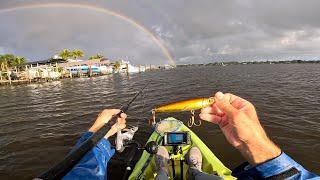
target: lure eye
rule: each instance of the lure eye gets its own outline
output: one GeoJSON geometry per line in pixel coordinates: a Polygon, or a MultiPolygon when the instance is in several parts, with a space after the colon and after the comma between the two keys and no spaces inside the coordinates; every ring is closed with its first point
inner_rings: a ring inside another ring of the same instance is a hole
{"type": "Polygon", "coordinates": [[[214,98],[212,97],[211,96],[208,100],[209,103],[213,103],[214,102],[214,98]]]}

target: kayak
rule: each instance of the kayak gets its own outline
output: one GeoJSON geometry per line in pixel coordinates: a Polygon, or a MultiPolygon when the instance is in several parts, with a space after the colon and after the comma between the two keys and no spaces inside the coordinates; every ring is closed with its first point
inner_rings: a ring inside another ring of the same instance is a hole
{"type": "MultiPolygon", "coordinates": [[[[174,179],[183,177],[183,179],[187,179],[187,175],[188,165],[184,161],[184,157],[190,148],[194,146],[198,147],[202,154],[202,171],[211,174],[215,174],[225,179],[237,179],[231,175],[231,170],[226,167],[194,132],[191,130],[180,121],[172,117],[169,117],[159,122],[155,125],[155,129],[149,138],[147,143],[154,141],[158,145],[163,145],[164,137],[165,133],[177,133],[181,132],[186,133],[190,136],[191,143],[185,145],[179,146],[179,153],[170,153],[169,170],[170,179],[174,179]],[[181,176],[181,171],[182,173],[183,176],[181,176]]],[[[154,159],[155,155],[144,150],[141,156],[135,165],[128,179],[132,180],[137,179],[154,179],[156,175],[156,167],[154,159]]],[[[165,146],[169,153],[173,151],[174,146],[165,146]]]]}

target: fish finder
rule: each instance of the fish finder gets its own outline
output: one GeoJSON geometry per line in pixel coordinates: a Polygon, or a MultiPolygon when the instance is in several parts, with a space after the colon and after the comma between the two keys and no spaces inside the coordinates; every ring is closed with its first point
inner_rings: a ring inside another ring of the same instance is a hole
{"type": "Polygon", "coordinates": [[[189,132],[165,132],[163,138],[163,145],[166,146],[175,146],[186,145],[190,145],[191,143],[191,138],[189,132]]]}

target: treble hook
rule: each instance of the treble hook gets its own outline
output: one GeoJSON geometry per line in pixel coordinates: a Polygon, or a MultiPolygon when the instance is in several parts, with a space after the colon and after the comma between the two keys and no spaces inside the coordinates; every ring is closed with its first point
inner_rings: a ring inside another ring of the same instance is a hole
{"type": "Polygon", "coordinates": [[[199,123],[195,123],[195,111],[193,110],[189,111],[191,112],[191,116],[188,122],[187,123],[188,127],[192,127],[193,125],[196,126],[200,126],[201,124],[201,120],[199,120],[199,123]]]}

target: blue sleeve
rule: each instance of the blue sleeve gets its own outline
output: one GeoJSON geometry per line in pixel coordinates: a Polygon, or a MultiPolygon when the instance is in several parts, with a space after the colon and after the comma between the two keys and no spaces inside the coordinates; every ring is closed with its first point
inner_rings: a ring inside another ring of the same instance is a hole
{"type": "Polygon", "coordinates": [[[240,179],[290,179],[294,180],[311,179],[320,179],[316,174],[310,172],[305,169],[286,154],[285,153],[281,153],[281,155],[275,158],[263,163],[253,167],[247,163],[245,163],[238,167],[233,171],[232,175],[240,179]]]}
{"type": "MultiPolygon", "coordinates": [[[[102,180],[107,179],[107,164],[111,157],[114,155],[115,151],[114,149],[111,149],[111,145],[109,141],[104,138],[98,142],[98,144],[87,153],[76,166],[74,166],[67,175],[63,177],[64,180],[73,179],[71,180],[78,179],[97,179],[102,180]]],[[[72,149],[76,149],[78,147],[85,141],[94,133],[90,132],[87,132],[82,135],[82,136],[78,141],[74,148],[72,149]]]]}

